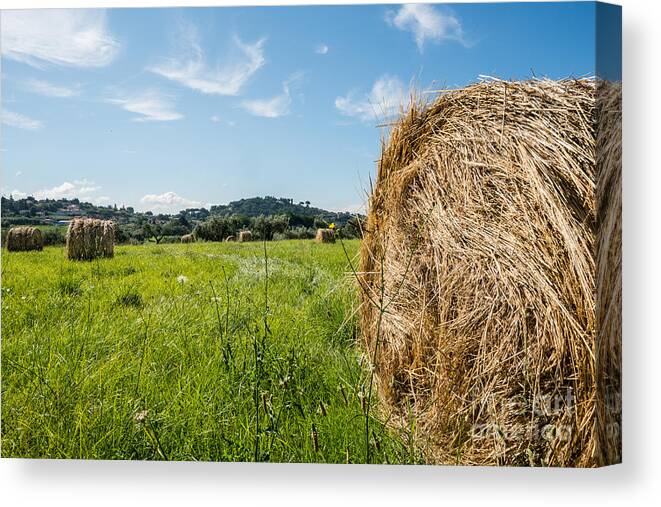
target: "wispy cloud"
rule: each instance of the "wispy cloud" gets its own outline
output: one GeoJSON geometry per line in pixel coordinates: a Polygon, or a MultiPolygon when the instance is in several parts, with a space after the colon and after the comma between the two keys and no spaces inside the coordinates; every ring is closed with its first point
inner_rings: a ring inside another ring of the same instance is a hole
{"type": "Polygon", "coordinates": [[[259,99],[243,101],[241,105],[246,111],[255,116],[270,118],[276,118],[287,115],[290,112],[291,98],[287,89],[281,94],[268,99],[259,99]]]}
{"type": "Polygon", "coordinates": [[[343,97],[337,97],[335,101],[335,107],[343,114],[347,116],[355,117],[364,122],[368,122],[380,119],[391,117],[398,113],[406,98],[406,94],[404,86],[400,79],[389,75],[385,75],[376,80],[370,92],[359,97],[354,91],[343,97]]]}
{"type": "Polygon", "coordinates": [[[96,192],[103,187],[97,185],[92,181],[85,179],[81,180],[74,180],[74,184],[76,187],[76,192],[80,195],[85,196],[96,192]]]}
{"type": "Polygon", "coordinates": [[[265,39],[261,39],[251,44],[243,42],[238,36],[234,36],[232,40],[234,53],[234,61],[223,66],[218,65],[214,67],[208,65],[204,52],[200,44],[199,37],[194,26],[189,25],[181,30],[180,39],[180,55],[169,58],[162,63],[147,68],[152,72],[202,93],[207,94],[234,96],[238,94],[251,77],[256,72],[264,65],[265,61],[263,50],[265,39]]]}
{"type": "Polygon", "coordinates": [[[39,120],[33,119],[21,114],[10,111],[5,108],[3,108],[1,115],[1,122],[8,126],[29,130],[37,130],[43,128],[43,123],[39,120]]]}
{"type": "Polygon", "coordinates": [[[428,4],[405,4],[397,12],[388,11],[386,15],[386,21],[400,30],[412,32],[419,51],[423,52],[426,40],[438,43],[448,40],[453,40],[465,44],[463,29],[459,20],[449,11],[442,11],[428,4]]]}
{"type": "Polygon", "coordinates": [[[153,121],[171,121],[183,118],[182,114],[176,111],[174,102],[171,97],[154,90],[148,90],[137,94],[115,98],[107,99],[107,102],[120,106],[124,110],[141,115],[132,118],[132,121],[140,122],[153,121]]]}
{"type": "Polygon", "coordinates": [[[75,191],[76,187],[73,183],[65,181],[65,182],[59,185],[50,188],[46,188],[38,191],[34,193],[34,197],[38,199],[54,199],[68,197],[76,197],[75,191]]]}
{"type": "Polygon", "coordinates": [[[329,51],[329,46],[325,44],[319,44],[315,49],[315,53],[323,55],[327,54],[329,51]]]}
{"type": "Polygon", "coordinates": [[[58,185],[51,187],[43,188],[31,193],[29,193],[16,189],[9,191],[3,187],[2,194],[6,196],[11,195],[15,198],[24,198],[30,196],[40,199],[78,198],[82,200],[98,204],[100,204],[108,197],[98,196],[96,194],[102,187],[89,180],[84,178],[79,180],[65,181],[58,185]]]}
{"type": "Polygon", "coordinates": [[[44,96],[62,98],[67,98],[79,95],[80,91],[76,87],[76,89],[58,85],[56,85],[46,81],[34,79],[30,79],[25,83],[28,89],[33,92],[44,96]]]}
{"type": "Polygon", "coordinates": [[[299,72],[291,76],[288,80],[283,83],[283,92],[271,98],[263,99],[246,100],[241,103],[241,106],[252,115],[269,118],[277,118],[289,114],[292,101],[290,93],[290,87],[294,82],[298,81],[303,77],[303,73],[299,72]]]}
{"type": "Polygon", "coordinates": [[[102,188],[91,181],[84,179],[80,180],[66,181],[59,185],[52,187],[38,190],[32,194],[35,198],[40,199],[79,198],[83,200],[94,200],[94,193],[102,188]]]}
{"type": "Polygon", "coordinates": [[[105,10],[79,9],[74,10],[58,9],[35,9],[33,10],[13,10],[3,11],[0,26],[2,53],[5,57],[40,68],[48,64],[75,67],[100,67],[109,64],[119,51],[120,44],[108,31],[105,10]]]}
{"type": "Polygon", "coordinates": [[[4,187],[2,189],[2,196],[7,197],[11,196],[15,199],[22,199],[28,196],[28,194],[17,189],[10,190],[4,187]]]}
{"type": "Polygon", "coordinates": [[[225,120],[221,117],[217,115],[212,115],[209,119],[212,123],[217,124],[221,124],[226,125],[230,127],[234,127],[236,126],[236,122],[232,120],[225,120]]]}
{"type": "Polygon", "coordinates": [[[192,208],[201,207],[204,203],[183,197],[172,191],[161,194],[147,194],[140,199],[140,203],[143,204],[145,209],[154,211],[165,212],[176,212],[186,208],[192,208]]]}

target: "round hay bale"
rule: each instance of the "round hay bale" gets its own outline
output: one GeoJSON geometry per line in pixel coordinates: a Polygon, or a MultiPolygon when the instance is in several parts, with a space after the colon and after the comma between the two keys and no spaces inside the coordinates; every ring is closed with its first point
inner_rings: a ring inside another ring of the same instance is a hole
{"type": "Polygon", "coordinates": [[[382,148],[361,251],[360,281],[362,300],[360,326],[375,373],[375,381],[382,399],[406,427],[414,416],[418,433],[429,445],[432,461],[450,464],[596,466],[620,461],[621,435],[608,436],[608,426],[620,417],[608,408],[607,392],[620,393],[621,293],[621,203],[620,86],[587,80],[507,82],[488,81],[442,95],[426,107],[415,103],[392,129],[382,148]]]}
{"type": "Polygon", "coordinates": [[[181,237],[181,243],[192,243],[196,241],[195,236],[192,234],[187,234],[182,236],[181,237]]]}
{"type": "Polygon", "coordinates": [[[593,453],[601,464],[620,463],[622,458],[622,412],[621,368],[622,358],[622,130],[622,99],[621,84],[599,81],[597,89],[596,150],[596,169],[597,173],[596,194],[597,217],[596,262],[596,312],[597,328],[595,361],[596,399],[595,448],[593,453]]]}
{"type": "Polygon", "coordinates": [[[41,231],[34,227],[14,227],[8,231],[6,239],[6,246],[8,251],[43,251],[43,236],[41,231]]]}
{"type": "Polygon", "coordinates": [[[71,221],[67,230],[65,247],[68,260],[90,260],[101,257],[111,258],[114,254],[114,223],[110,221],[88,218],[76,218],[71,221]]]}
{"type": "Polygon", "coordinates": [[[236,237],[232,235],[229,235],[225,240],[225,242],[234,242],[236,241],[236,237]]]}
{"type": "Polygon", "coordinates": [[[252,235],[251,231],[241,231],[239,232],[238,241],[241,242],[248,242],[252,241],[252,235]]]}
{"type": "Polygon", "coordinates": [[[335,234],[333,229],[327,228],[319,228],[316,234],[315,241],[318,243],[335,243],[335,234]]]}

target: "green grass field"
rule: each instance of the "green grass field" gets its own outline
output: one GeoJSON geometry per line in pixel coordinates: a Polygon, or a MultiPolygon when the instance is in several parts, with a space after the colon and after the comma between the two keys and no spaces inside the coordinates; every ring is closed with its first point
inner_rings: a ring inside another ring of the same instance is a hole
{"type": "MultiPolygon", "coordinates": [[[[365,403],[369,371],[357,342],[354,311],[358,302],[342,244],[323,245],[308,241],[281,241],[264,244],[208,243],[116,247],[115,258],[88,262],[67,262],[61,247],[50,247],[39,253],[2,253],[2,457],[309,462],[340,462],[413,463],[421,461],[414,443],[386,428],[375,401],[365,403]],[[365,411],[371,412],[367,435],[365,411]]],[[[349,256],[356,257],[359,243],[344,242],[349,256]]]]}

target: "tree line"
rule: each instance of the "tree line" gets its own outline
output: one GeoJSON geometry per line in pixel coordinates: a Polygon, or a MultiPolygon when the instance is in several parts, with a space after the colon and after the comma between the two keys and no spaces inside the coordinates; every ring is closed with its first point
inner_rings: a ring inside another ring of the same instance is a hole
{"type": "Polygon", "coordinates": [[[309,239],[314,237],[318,228],[324,228],[333,223],[344,238],[359,237],[363,217],[344,212],[333,212],[310,206],[310,201],[295,202],[290,198],[258,197],[231,202],[227,205],[213,206],[208,210],[204,208],[190,208],[173,215],[134,211],[132,207],[99,206],[73,199],[50,199],[38,200],[32,197],[17,199],[2,196],[2,227],[3,239],[7,230],[13,225],[32,225],[42,228],[45,245],[64,244],[66,226],[50,226],[59,220],[67,220],[75,216],[85,216],[113,220],[116,224],[116,242],[122,244],[138,244],[148,241],[158,243],[179,242],[182,235],[193,233],[198,240],[213,241],[223,241],[230,236],[237,236],[241,230],[250,230],[255,240],[309,239]]]}

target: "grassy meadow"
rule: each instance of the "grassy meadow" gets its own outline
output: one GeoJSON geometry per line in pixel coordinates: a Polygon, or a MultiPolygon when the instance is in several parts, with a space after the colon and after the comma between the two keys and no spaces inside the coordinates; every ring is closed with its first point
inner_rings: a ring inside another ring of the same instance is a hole
{"type": "Polygon", "coordinates": [[[2,254],[2,457],[6,457],[363,463],[416,463],[422,460],[412,440],[389,429],[375,399],[366,403],[370,372],[359,347],[354,312],[357,300],[347,256],[357,263],[358,240],[332,245],[297,240],[262,243],[209,243],[127,246],[116,247],[115,258],[85,262],[66,261],[62,247],[48,247],[42,252],[2,254]],[[366,433],[366,413],[370,414],[366,433]]]}

